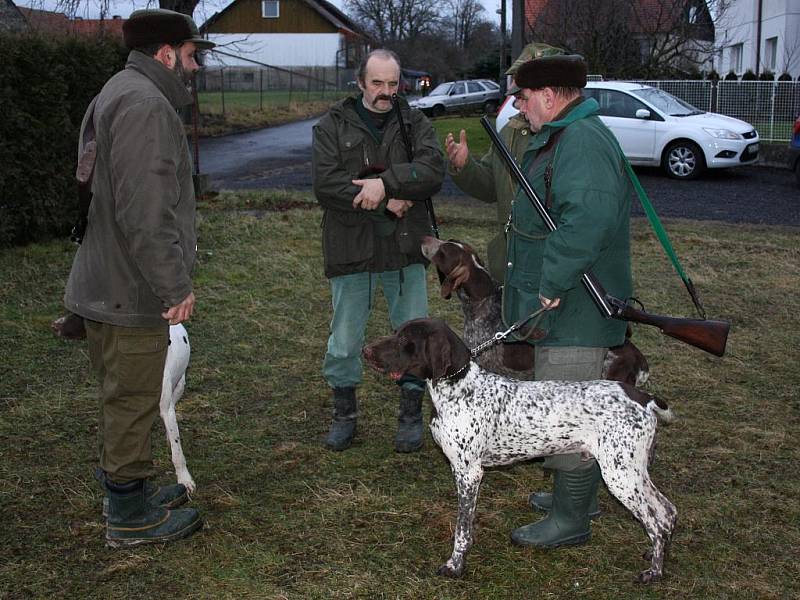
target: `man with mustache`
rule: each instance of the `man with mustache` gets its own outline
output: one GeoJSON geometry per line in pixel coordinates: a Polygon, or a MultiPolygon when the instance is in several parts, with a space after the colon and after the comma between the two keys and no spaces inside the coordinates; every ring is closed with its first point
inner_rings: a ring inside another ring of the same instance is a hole
{"type": "MultiPolygon", "coordinates": [[[[336,103],[314,128],[312,168],[314,192],[323,209],[323,247],[325,274],[331,285],[333,314],[322,372],[333,393],[333,417],[325,445],[336,452],[350,447],[356,428],[357,409],[356,388],[362,377],[361,349],[378,282],[382,286],[393,328],[411,319],[427,316],[426,262],[420,251],[421,238],[432,233],[423,201],[439,191],[444,177],[444,160],[432,126],[420,111],[410,108],[404,100],[398,99],[413,151],[413,160],[409,160],[391,98],[399,88],[401,72],[399,58],[389,50],[374,50],[364,59],[358,73],[359,95],[336,103]]],[[[421,449],[423,431],[421,406],[425,383],[411,376],[400,379],[401,394],[395,451],[412,452],[421,449]]]]}
{"type": "Polygon", "coordinates": [[[123,25],[123,42],[131,50],[125,68],[110,79],[89,106],[82,124],[80,149],[82,167],[91,142],[96,143],[96,157],[90,178],[93,195],[88,214],[88,224],[69,276],[64,303],[69,310],[84,318],[90,359],[100,383],[99,465],[108,499],[106,541],[112,547],[171,541],[191,535],[203,525],[198,512],[191,508],[175,509],[189,499],[184,485],[157,486],[146,481],[153,473],[150,432],[158,411],[170,326],[191,318],[195,300],[190,276],[196,253],[195,201],[190,155],[183,124],[175,110],[193,103],[187,87],[198,68],[194,53],[215,45],[202,38],[190,16],[159,9],[135,11],[123,25]]]}

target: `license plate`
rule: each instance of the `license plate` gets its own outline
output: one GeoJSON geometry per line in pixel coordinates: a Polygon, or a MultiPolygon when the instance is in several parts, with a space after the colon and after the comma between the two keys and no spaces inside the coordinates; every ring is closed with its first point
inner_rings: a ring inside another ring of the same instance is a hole
{"type": "Polygon", "coordinates": [[[759,143],[755,143],[747,147],[747,149],[748,153],[753,154],[757,153],[759,150],[759,143]]]}

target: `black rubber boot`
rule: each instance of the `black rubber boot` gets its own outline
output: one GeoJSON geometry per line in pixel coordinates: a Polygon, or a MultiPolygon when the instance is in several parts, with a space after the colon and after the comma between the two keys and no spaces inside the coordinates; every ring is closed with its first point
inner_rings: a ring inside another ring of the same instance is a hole
{"type": "Polygon", "coordinates": [[[552,548],[567,545],[577,545],[586,542],[590,536],[590,521],[588,513],[592,498],[596,496],[601,476],[599,467],[595,460],[587,465],[571,471],[555,470],[552,507],[546,518],[536,523],[527,525],[514,530],[511,535],[512,541],[517,544],[552,548]]]}
{"type": "Polygon", "coordinates": [[[424,390],[402,387],[399,409],[398,426],[395,438],[395,452],[406,453],[414,452],[421,449],[423,442],[422,436],[423,432],[422,412],[421,408],[424,390]]]}
{"type": "Polygon", "coordinates": [[[325,444],[328,449],[335,451],[342,451],[350,447],[356,431],[357,415],[357,401],[354,387],[334,387],[333,392],[333,416],[325,444]]]}
{"type": "MultiPolygon", "coordinates": [[[[185,486],[181,484],[175,484],[159,486],[150,482],[149,480],[144,480],[144,489],[146,500],[153,506],[159,506],[169,509],[175,508],[184,504],[190,499],[185,486]]],[[[105,483],[107,476],[105,472],[98,467],[95,471],[95,477],[100,483],[104,491],[106,491],[105,483]]],[[[108,518],[109,503],[108,496],[103,496],[102,509],[102,517],[108,518]]]]}
{"type": "Polygon", "coordinates": [[[107,545],[114,548],[153,543],[166,543],[187,537],[202,527],[202,521],[198,512],[192,508],[170,510],[159,506],[153,506],[149,503],[145,494],[144,480],[140,479],[121,484],[106,479],[105,485],[107,489],[109,504],[106,535],[107,545]]]}

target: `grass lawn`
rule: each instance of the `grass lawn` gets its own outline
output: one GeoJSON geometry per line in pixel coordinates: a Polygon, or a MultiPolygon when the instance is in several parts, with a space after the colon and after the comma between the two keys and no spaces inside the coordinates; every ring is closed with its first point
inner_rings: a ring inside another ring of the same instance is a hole
{"type": "MultiPolygon", "coordinates": [[[[178,410],[184,450],[199,488],[192,502],[204,515],[207,527],[193,538],[170,546],[114,551],[104,547],[99,489],[91,475],[96,449],[96,401],[84,344],[54,339],[47,325],[61,311],[60,299],[75,247],[65,240],[0,251],[0,516],[0,598],[396,598],[777,599],[798,598],[800,418],[797,319],[800,309],[800,253],[797,229],[666,221],[683,264],[703,293],[710,316],[733,321],[727,355],[720,360],[638,325],[633,335],[652,365],[650,389],[667,399],[680,420],[660,430],[653,479],[678,508],[679,518],[663,581],[645,589],[631,580],[647,564],[640,556],[650,546],[641,527],[604,489],[600,498],[602,513],[586,546],[547,552],[516,548],[509,543],[509,530],[535,518],[525,502],[529,492],[547,485],[537,463],[488,470],[481,492],[466,577],[458,582],[436,577],[435,570],[450,555],[457,500],[449,467],[428,433],[421,453],[398,456],[392,446],[399,390],[387,378],[368,372],[359,390],[362,406],[356,443],[350,451],[332,454],[321,446],[330,415],[327,389],[319,371],[326,342],[330,300],[320,254],[320,210],[291,207],[308,199],[283,193],[224,194],[203,204],[199,212],[199,262],[195,275],[198,311],[188,327],[193,348],[187,390],[178,410]],[[277,203],[283,211],[262,210],[277,203]]],[[[644,220],[633,222],[633,262],[638,295],[652,313],[691,316],[691,304],[644,220]]],[[[468,240],[483,251],[492,233],[493,207],[473,208],[443,202],[437,205],[443,236],[468,240]]],[[[439,298],[435,273],[429,273],[430,312],[462,327],[457,303],[439,298]]],[[[160,421],[153,438],[157,468],[164,482],[174,477],[160,421]]],[[[367,338],[388,332],[384,301],[379,297],[367,338]]]]}

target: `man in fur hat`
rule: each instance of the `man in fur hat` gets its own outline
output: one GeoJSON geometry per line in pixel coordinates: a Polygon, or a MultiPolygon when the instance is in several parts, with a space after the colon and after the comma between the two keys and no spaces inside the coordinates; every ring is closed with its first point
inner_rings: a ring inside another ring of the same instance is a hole
{"type": "MultiPolygon", "coordinates": [[[[484,202],[496,204],[498,230],[496,236],[488,243],[487,261],[490,274],[497,281],[503,283],[506,264],[505,251],[505,233],[504,228],[510,213],[511,202],[517,190],[517,186],[514,182],[505,163],[493,145],[482,158],[476,159],[470,154],[466,132],[462,128],[458,141],[452,133],[446,135],[445,145],[448,156],[448,171],[456,185],[464,192],[484,202]]],[[[500,132],[501,137],[514,158],[519,162],[528,144],[531,128],[524,115],[518,113],[512,116],[500,132]]],[[[563,49],[535,42],[527,45],[517,59],[506,72],[506,76],[514,76],[522,64],[532,59],[564,53],[563,49]]]]}
{"type": "MultiPolygon", "coordinates": [[[[607,348],[624,343],[626,323],[602,316],[581,283],[581,276],[590,269],[614,297],[625,298],[632,296],[629,220],[632,186],[626,174],[624,157],[611,131],[598,119],[598,103],[581,95],[586,83],[586,63],[576,54],[537,58],[522,65],[515,75],[515,85],[509,91],[533,131],[522,159],[522,170],[558,227],[551,233],[524,193],[519,191],[512,203],[507,242],[507,259],[503,297],[503,315],[509,325],[543,307],[547,310],[525,340],[534,346],[536,379],[576,381],[600,379],[607,348]]],[[[549,513],[543,521],[518,528],[511,533],[514,543],[544,547],[580,544],[590,538],[589,514],[597,512],[596,495],[601,475],[595,459],[583,460],[580,454],[546,457],[544,467],[554,470],[553,494],[533,494],[532,505],[549,513]]]]}
{"type": "Polygon", "coordinates": [[[80,154],[93,138],[97,145],[91,189],[93,193],[84,239],[74,259],[65,294],[65,307],[85,319],[90,360],[100,383],[99,461],[108,501],[106,541],[112,547],[171,541],[190,535],[203,525],[197,510],[190,508],[174,509],[188,500],[184,485],[158,487],[147,480],[153,473],[151,454],[151,428],[157,416],[170,326],[190,319],[195,301],[190,275],[196,252],[195,202],[190,155],[183,124],[175,110],[193,102],[187,88],[197,70],[196,51],[214,46],[200,36],[192,18],[170,10],[136,10],[123,25],[124,44],[131,50],[125,68],[110,79],[89,106],[82,125],[80,154]]]}

